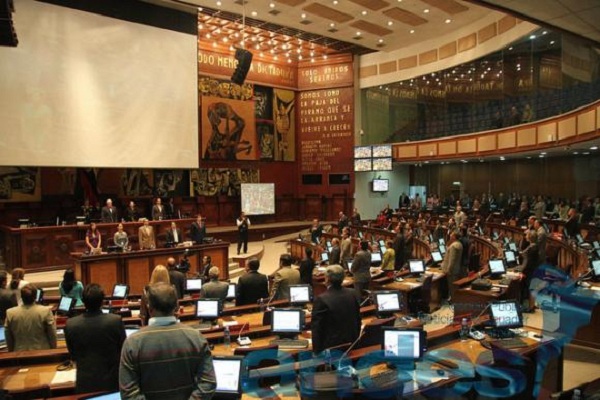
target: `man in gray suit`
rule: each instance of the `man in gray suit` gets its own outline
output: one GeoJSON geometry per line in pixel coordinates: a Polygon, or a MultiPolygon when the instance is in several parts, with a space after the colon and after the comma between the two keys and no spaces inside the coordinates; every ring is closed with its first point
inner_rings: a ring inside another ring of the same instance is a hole
{"type": "Polygon", "coordinates": [[[273,286],[271,292],[271,296],[273,300],[278,300],[289,299],[289,286],[292,285],[301,283],[299,270],[291,267],[292,263],[291,255],[287,254],[280,255],[280,267],[273,275],[273,286]]]}
{"type": "Polygon", "coordinates": [[[223,301],[226,299],[229,285],[228,283],[219,281],[219,277],[220,271],[218,267],[214,266],[209,269],[209,277],[210,281],[202,285],[200,292],[200,298],[217,298],[223,301]]]}
{"type": "Polygon", "coordinates": [[[49,307],[35,304],[35,300],[37,289],[31,284],[27,284],[21,290],[21,296],[23,305],[8,309],[5,324],[5,332],[8,351],[15,351],[38,350],[53,349],[57,347],[56,328],[54,318],[49,307]]]}
{"type": "Polygon", "coordinates": [[[362,296],[363,290],[368,289],[371,278],[370,274],[371,260],[371,254],[368,250],[369,243],[363,240],[360,244],[360,250],[355,255],[352,264],[351,269],[354,279],[354,288],[357,292],[359,296],[362,296]]]}
{"type": "Polygon", "coordinates": [[[453,284],[456,280],[463,278],[466,274],[466,270],[462,264],[462,255],[463,247],[459,239],[459,234],[453,231],[450,235],[447,251],[442,262],[442,271],[446,274],[450,299],[454,296],[455,288],[453,284]]]}
{"type": "Polygon", "coordinates": [[[329,262],[330,265],[341,264],[341,254],[340,243],[338,238],[333,238],[331,242],[332,246],[330,253],[329,262]]]}

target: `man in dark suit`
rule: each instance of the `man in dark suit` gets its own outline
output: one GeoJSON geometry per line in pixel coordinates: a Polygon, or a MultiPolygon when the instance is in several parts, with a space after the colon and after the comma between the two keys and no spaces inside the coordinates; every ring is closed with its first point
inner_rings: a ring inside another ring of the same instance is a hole
{"type": "Polygon", "coordinates": [[[341,264],[341,254],[340,243],[338,238],[333,238],[331,242],[332,246],[330,252],[329,260],[329,264],[333,265],[336,264],[341,264]]]}
{"type": "Polygon", "coordinates": [[[442,262],[442,270],[446,275],[450,299],[452,298],[456,289],[454,285],[455,281],[466,276],[466,269],[462,264],[462,257],[463,247],[460,239],[460,235],[454,231],[450,235],[447,251],[442,262]]]}
{"type": "Polygon", "coordinates": [[[301,261],[299,266],[300,276],[301,283],[306,284],[312,284],[312,279],[313,271],[315,267],[315,262],[313,258],[313,250],[309,247],[305,247],[305,258],[301,261]]]}
{"type": "Polygon", "coordinates": [[[110,223],[117,222],[119,221],[118,216],[117,208],[113,206],[112,201],[110,198],[106,200],[106,206],[103,207],[101,211],[101,221],[105,223],[110,223]]]}
{"type": "Polygon", "coordinates": [[[395,254],[395,258],[394,262],[395,270],[400,270],[404,266],[405,260],[404,256],[405,252],[405,241],[403,233],[401,227],[397,233],[394,239],[393,243],[393,247],[395,254]]]}
{"type": "Polygon", "coordinates": [[[323,228],[318,219],[314,219],[311,227],[309,230],[311,237],[311,242],[314,243],[319,243],[323,232],[323,228]]]}
{"type": "Polygon", "coordinates": [[[177,226],[175,222],[171,222],[171,227],[167,230],[166,234],[166,238],[167,246],[171,246],[174,247],[183,242],[183,238],[181,234],[181,231],[177,226]]]}
{"type": "Polygon", "coordinates": [[[4,323],[6,316],[6,311],[10,308],[17,306],[17,301],[15,293],[11,290],[7,288],[7,271],[0,271],[0,324],[4,325],[4,323]]]}
{"type": "Polygon", "coordinates": [[[574,238],[579,232],[579,217],[576,210],[572,207],[568,212],[568,219],[564,226],[564,230],[569,238],[574,238]]]}
{"type": "Polygon", "coordinates": [[[182,299],[184,294],[186,283],[186,276],[181,272],[177,270],[177,266],[175,258],[169,257],[167,261],[167,265],[170,283],[175,287],[177,293],[178,299],[182,299]]]}
{"type": "Polygon", "coordinates": [[[347,343],[352,343],[359,337],[361,325],[360,310],[360,298],[354,290],[341,287],[345,274],[344,269],[339,265],[332,265],[327,268],[325,279],[327,290],[315,299],[312,314],[312,336],[313,352],[319,353],[328,348],[347,343]]]}
{"type": "Polygon", "coordinates": [[[247,217],[244,212],[241,212],[240,217],[236,221],[237,226],[239,235],[237,249],[238,256],[243,247],[244,254],[248,253],[247,252],[248,244],[248,234],[249,228],[251,224],[250,220],[247,217]]]}
{"type": "Polygon", "coordinates": [[[203,220],[201,215],[197,215],[197,219],[191,226],[190,231],[190,235],[193,242],[201,245],[206,234],[206,230],[205,221],[203,220]]]}
{"type": "Polygon", "coordinates": [[[86,309],[85,313],[68,320],[65,329],[65,337],[67,346],[72,359],[77,363],[76,380],[76,393],[115,391],[119,388],[118,384],[119,364],[121,348],[125,338],[125,332],[121,317],[116,314],[104,314],[101,309],[104,298],[104,292],[98,284],[90,284],[84,289],[82,297],[86,309]]]}
{"type": "Polygon", "coordinates": [[[354,277],[354,288],[358,295],[358,296],[362,296],[363,290],[368,289],[370,282],[371,253],[368,250],[368,242],[362,241],[360,244],[360,250],[355,255],[352,263],[351,270],[354,277]]]}
{"type": "Polygon", "coordinates": [[[521,286],[522,290],[521,293],[522,301],[528,300],[527,307],[523,307],[522,312],[529,313],[533,312],[535,308],[535,301],[531,295],[530,288],[531,281],[535,271],[538,267],[540,263],[539,257],[538,238],[537,231],[531,230],[526,233],[528,245],[526,249],[522,253],[522,264],[517,269],[523,273],[524,277],[521,286]]]}
{"type": "Polygon", "coordinates": [[[156,221],[165,219],[166,215],[166,210],[164,206],[163,207],[161,198],[157,198],[155,204],[152,209],[152,220],[156,221]]]}
{"type": "Polygon", "coordinates": [[[301,283],[300,282],[300,273],[297,268],[292,268],[292,257],[288,254],[282,254],[280,257],[280,268],[273,273],[273,283],[271,293],[273,300],[280,300],[289,299],[289,286],[301,283]]]}
{"type": "Polygon", "coordinates": [[[260,265],[259,259],[253,258],[247,262],[247,273],[239,278],[236,288],[236,306],[251,304],[256,304],[259,299],[269,297],[268,288],[268,280],[267,276],[258,272],[260,265]]]}

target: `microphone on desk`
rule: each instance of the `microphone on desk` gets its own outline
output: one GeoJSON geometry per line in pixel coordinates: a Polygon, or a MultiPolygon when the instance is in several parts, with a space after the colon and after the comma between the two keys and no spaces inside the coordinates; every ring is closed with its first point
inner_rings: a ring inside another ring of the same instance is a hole
{"type": "Polygon", "coordinates": [[[239,334],[237,339],[237,343],[241,346],[248,346],[252,343],[251,342],[250,338],[246,336],[242,337],[241,335],[243,331],[244,327],[245,327],[250,324],[247,322],[243,324],[241,330],[240,328],[239,334]]]}
{"type": "Polygon", "coordinates": [[[269,306],[274,299],[274,298],[276,294],[276,292],[274,292],[270,297],[268,300],[268,301],[265,307],[267,310],[269,307],[269,306]]]}
{"type": "MultiPolygon", "coordinates": [[[[358,337],[357,338],[342,355],[339,359],[338,362],[336,369],[342,371],[341,364],[343,360],[354,348],[360,341],[364,335],[366,331],[366,330],[363,325],[362,327],[358,337]]],[[[346,371],[347,369],[348,376],[352,377],[356,377],[356,372],[355,368],[351,365],[345,368],[346,371]]]]}
{"type": "Polygon", "coordinates": [[[369,296],[367,296],[361,303],[360,302],[359,309],[363,307],[366,303],[370,301],[371,299],[370,293],[369,292],[369,296]]]}
{"type": "Polygon", "coordinates": [[[479,322],[479,320],[483,315],[489,308],[491,304],[492,303],[488,303],[484,308],[476,317],[476,318],[472,319],[469,328],[469,337],[476,340],[483,340],[484,337],[482,332],[480,331],[473,330],[473,326],[477,323],[479,322]]]}

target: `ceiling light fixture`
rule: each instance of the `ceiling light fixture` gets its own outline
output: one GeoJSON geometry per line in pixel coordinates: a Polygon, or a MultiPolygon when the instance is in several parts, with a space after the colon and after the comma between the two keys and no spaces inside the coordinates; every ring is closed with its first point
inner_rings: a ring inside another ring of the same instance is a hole
{"type": "Polygon", "coordinates": [[[426,9],[423,10],[424,13],[429,13],[430,11],[430,10],[426,8],[426,9]]]}
{"type": "Polygon", "coordinates": [[[597,150],[598,148],[598,146],[594,146],[590,147],[590,150],[597,150]]]}
{"type": "Polygon", "coordinates": [[[365,16],[369,13],[365,10],[364,10],[360,13],[364,16],[365,16]]]}
{"type": "Polygon", "coordinates": [[[448,18],[448,19],[445,20],[445,23],[448,24],[452,22],[452,20],[448,18]]]}
{"type": "Polygon", "coordinates": [[[415,32],[414,28],[413,30],[412,28],[409,32],[410,34],[414,34],[415,32]]]}

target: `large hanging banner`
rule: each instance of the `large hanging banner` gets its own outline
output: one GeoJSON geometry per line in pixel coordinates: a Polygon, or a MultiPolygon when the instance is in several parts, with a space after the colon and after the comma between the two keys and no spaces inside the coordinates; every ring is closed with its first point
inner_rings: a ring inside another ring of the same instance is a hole
{"type": "Polygon", "coordinates": [[[273,118],[275,122],[275,160],[282,161],[295,161],[295,96],[294,91],[275,89],[274,104],[273,110],[274,112],[273,118]]]}
{"type": "Polygon", "coordinates": [[[232,196],[240,196],[240,183],[259,183],[259,170],[249,169],[223,168],[202,168],[197,170],[191,170],[190,175],[190,196],[215,196],[219,195],[232,196]]]}
{"type": "Polygon", "coordinates": [[[201,106],[202,150],[202,160],[225,160],[229,161],[242,160],[258,160],[258,142],[256,132],[254,101],[244,101],[214,97],[203,97],[201,106]]]}

